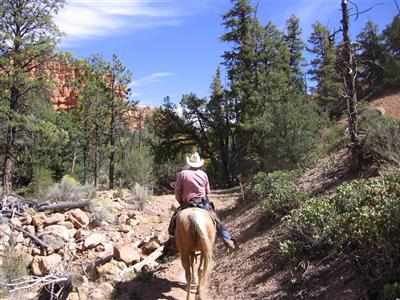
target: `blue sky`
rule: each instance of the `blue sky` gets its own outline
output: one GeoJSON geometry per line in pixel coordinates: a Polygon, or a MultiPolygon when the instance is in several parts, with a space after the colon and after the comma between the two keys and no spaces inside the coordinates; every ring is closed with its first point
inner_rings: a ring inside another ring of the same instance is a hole
{"type": "MultiPolygon", "coordinates": [[[[173,1],[165,0],[70,0],[56,18],[56,22],[66,34],[59,48],[75,53],[76,56],[86,57],[98,52],[110,60],[113,53],[117,54],[128,69],[133,72],[132,98],[144,105],[158,106],[162,104],[164,97],[169,95],[173,102],[179,102],[183,94],[192,92],[201,97],[208,97],[210,92],[209,86],[218,64],[222,62],[221,54],[230,46],[218,39],[224,32],[220,16],[231,8],[231,0],[206,0],[202,1],[188,0],[173,1]]],[[[258,15],[263,24],[271,21],[283,30],[286,19],[295,14],[300,18],[303,31],[303,39],[307,40],[312,30],[311,24],[318,20],[332,29],[340,27],[340,0],[260,0],[253,2],[254,6],[258,1],[258,15]]],[[[359,17],[357,21],[352,23],[353,35],[357,34],[368,20],[374,20],[382,30],[391,21],[397,12],[394,0],[371,1],[367,0],[354,0],[362,11],[374,6],[372,10],[359,17]]]]}

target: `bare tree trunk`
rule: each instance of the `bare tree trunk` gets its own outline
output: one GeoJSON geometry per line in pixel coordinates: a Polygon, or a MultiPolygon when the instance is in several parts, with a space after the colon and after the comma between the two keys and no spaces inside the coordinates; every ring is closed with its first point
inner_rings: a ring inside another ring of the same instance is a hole
{"type": "Polygon", "coordinates": [[[15,128],[9,127],[7,131],[4,159],[3,168],[3,197],[7,196],[11,193],[12,187],[12,164],[14,151],[15,141],[15,135],[16,131],[15,128]]]}
{"type": "Polygon", "coordinates": [[[358,115],[357,98],[355,85],[356,71],[353,49],[351,43],[349,33],[349,18],[347,0],[342,0],[342,23],[343,27],[342,30],[343,34],[342,57],[342,67],[344,84],[344,88],[347,100],[349,131],[351,141],[352,145],[351,148],[355,165],[358,167],[360,160],[360,144],[358,126],[358,115]]]}

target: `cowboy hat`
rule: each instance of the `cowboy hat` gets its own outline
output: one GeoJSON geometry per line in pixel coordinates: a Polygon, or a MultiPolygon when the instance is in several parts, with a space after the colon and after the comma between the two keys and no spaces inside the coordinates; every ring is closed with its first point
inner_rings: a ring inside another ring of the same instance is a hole
{"type": "Polygon", "coordinates": [[[190,156],[186,156],[186,163],[191,167],[196,168],[200,168],[204,163],[204,159],[201,159],[198,153],[196,152],[189,157],[190,156]]]}

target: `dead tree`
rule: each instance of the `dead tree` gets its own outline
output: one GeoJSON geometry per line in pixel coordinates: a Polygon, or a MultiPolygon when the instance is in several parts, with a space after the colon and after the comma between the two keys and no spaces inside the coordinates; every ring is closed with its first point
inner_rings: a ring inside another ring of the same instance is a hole
{"type": "Polygon", "coordinates": [[[342,26],[343,40],[341,52],[341,62],[345,96],[347,100],[348,122],[348,126],[351,142],[351,150],[353,158],[353,166],[357,168],[360,162],[360,141],[358,125],[358,110],[356,88],[355,82],[356,78],[356,63],[354,57],[354,49],[352,46],[349,33],[349,16],[347,0],[342,0],[341,4],[342,10],[342,26]]]}

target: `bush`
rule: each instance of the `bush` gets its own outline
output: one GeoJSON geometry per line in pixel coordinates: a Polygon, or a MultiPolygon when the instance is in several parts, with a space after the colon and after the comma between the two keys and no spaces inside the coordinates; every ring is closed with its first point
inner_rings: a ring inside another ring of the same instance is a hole
{"type": "Polygon", "coordinates": [[[281,249],[285,254],[300,256],[305,253],[323,254],[333,251],[340,253],[356,251],[363,251],[377,247],[388,247],[383,254],[387,259],[396,260],[400,264],[400,254],[389,249],[395,244],[386,242],[400,234],[400,224],[397,219],[400,212],[400,174],[392,174],[379,179],[370,181],[364,180],[357,180],[344,184],[338,188],[335,195],[325,199],[310,199],[294,210],[285,218],[282,228],[284,240],[281,244],[281,249]]]}
{"type": "Polygon", "coordinates": [[[131,188],[133,187],[135,183],[138,183],[143,186],[153,187],[155,180],[153,173],[153,169],[154,165],[153,158],[149,150],[145,147],[134,147],[128,154],[123,163],[121,167],[121,171],[124,185],[131,188]]]}
{"type": "Polygon", "coordinates": [[[297,176],[297,171],[276,171],[275,172],[269,173],[259,172],[250,183],[246,189],[246,191],[251,199],[259,199],[261,202],[262,208],[266,215],[275,219],[279,219],[289,213],[293,209],[297,207],[304,201],[306,194],[297,190],[294,184],[294,180],[297,176]]]}
{"type": "Polygon", "coordinates": [[[28,258],[23,252],[15,251],[16,244],[11,237],[9,244],[5,249],[3,256],[2,254],[3,263],[0,269],[0,282],[10,283],[17,279],[21,278],[29,274],[27,268],[29,264],[28,258]]]}
{"type": "Polygon", "coordinates": [[[37,167],[34,171],[32,181],[32,186],[34,194],[35,197],[39,199],[43,198],[47,195],[48,191],[49,188],[53,185],[53,181],[51,172],[50,170],[46,168],[41,166],[42,167],[37,167]]]}
{"type": "Polygon", "coordinates": [[[378,118],[380,119],[369,120],[365,120],[361,125],[362,130],[365,131],[366,135],[362,145],[363,149],[363,153],[366,158],[372,158],[373,162],[394,164],[396,167],[400,167],[400,121],[387,118],[378,118]]]}
{"type": "Polygon", "coordinates": [[[153,193],[151,189],[147,187],[139,185],[141,184],[136,183],[133,188],[132,193],[134,196],[133,200],[131,204],[135,205],[137,210],[143,210],[145,205],[146,201],[149,200],[153,193]]]}
{"type": "Polygon", "coordinates": [[[50,187],[47,195],[50,200],[55,201],[69,201],[78,200],[82,198],[90,198],[90,197],[94,190],[94,187],[90,185],[81,185],[76,179],[69,175],[65,175],[62,179],[60,183],[57,183],[50,187]]]}
{"type": "Polygon", "coordinates": [[[90,211],[92,216],[91,221],[92,225],[95,226],[99,226],[101,225],[103,221],[105,221],[109,224],[113,224],[117,221],[116,220],[117,211],[113,204],[113,201],[110,199],[106,199],[102,200],[91,201],[90,211]]]}

